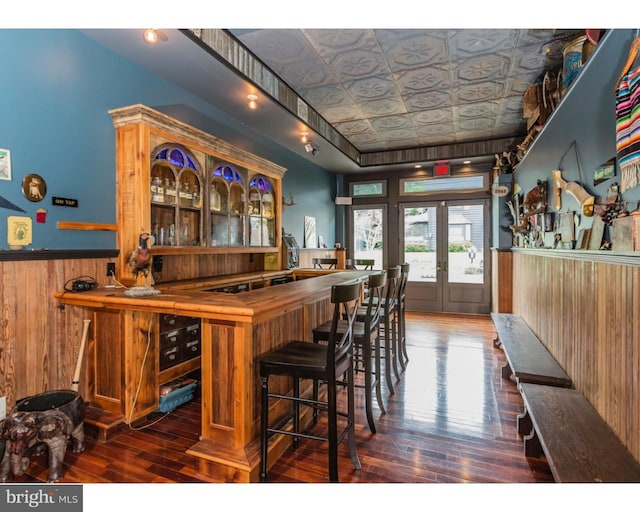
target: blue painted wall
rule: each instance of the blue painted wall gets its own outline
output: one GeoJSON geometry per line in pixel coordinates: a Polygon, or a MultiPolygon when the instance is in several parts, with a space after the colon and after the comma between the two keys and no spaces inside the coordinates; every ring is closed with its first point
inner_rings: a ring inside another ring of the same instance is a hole
{"type": "Polygon", "coordinates": [[[22,30],[0,29],[0,52],[3,56],[3,68],[0,77],[0,148],[11,150],[13,180],[0,182],[0,196],[22,208],[26,213],[0,208],[0,249],[7,249],[7,217],[11,215],[30,216],[33,223],[33,242],[30,248],[69,249],[115,249],[115,234],[111,232],[73,231],[57,230],[56,224],[58,220],[97,223],[115,223],[115,141],[113,124],[107,110],[133,104],[141,103],[178,118],[231,143],[249,150],[288,169],[283,182],[283,192],[286,198],[293,193],[297,205],[286,209],[283,216],[283,227],[301,242],[303,238],[303,217],[308,214],[316,217],[317,231],[329,242],[335,238],[335,209],[332,199],[335,194],[335,176],[247,128],[224,112],[123,58],[75,30],[22,30]],[[47,184],[47,195],[43,201],[34,203],[27,200],[21,192],[22,177],[34,173],[42,176],[47,184]],[[79,199],[79,208],[53,206],[50,201],[53,196],[79,199]],[[45,224],[35,222],[37,208],[47,208],[45,224]]]}
{"type": "MultiPolygon", "coordinates": [[[[620,183],[619,169],[616,177],[594,187],[593,174],[598,166],[615,156],[615,98],[614,89],[621,71],[627,59],[631,43],[636,33],[635,29],[617,29],[609,31],[601,41],[576,80],[572,83],[565,96],[517,168],[513,178],[522,189],[523,195],[535,186],[537,179],[548,180],[549,202],[551,209],[551,171],[560,167],[564,181],[578,181],[595,199],[596,204],[602,202],[608,187],[616,181],[620,183]]],[[[640,186],[628,190],[621,196],[631,210],[635,209],[640,199],[640,186]]],[[[580,212],[580,206],[574,198],[563,191],[561,195],[562,207],[559,211],[565,212],[570,210],[580,212]]],[[[579,229],[590,227],[593,221],[592,217],[581,216],[579,229]]]]}

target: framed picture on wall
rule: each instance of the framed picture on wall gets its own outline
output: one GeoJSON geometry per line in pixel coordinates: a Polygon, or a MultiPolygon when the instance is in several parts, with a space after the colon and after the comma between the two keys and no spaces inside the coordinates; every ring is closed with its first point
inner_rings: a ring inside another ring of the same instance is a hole
{"type": "Polygon", "coordinates": [[[574,211],[569,211],[559,215],[559,232],[561,236],[561,241],[565,243],[572,242],[575,240],[575,236],[574,211]]]}
{"type": "Polygon", "coordinates": [[[0,180],[12,180],[11,171],[11,164],[10,151],[5,149],[0,149],[0,180]]]}
{"type": "Polygon", "coordinates": [[[594,174],[594,185],[597,185],[611,178],[615,177],[616,171],[616,159],[615,157],[600,165],[595,169],[594,174]]]}
{"type": "Polygon", "coordinates": [[[306,216],[304,218],[304,241],[305,239],[304,248],[317,248],[317,242],[318,242],[316,234],[316,217],[306,216]]]}

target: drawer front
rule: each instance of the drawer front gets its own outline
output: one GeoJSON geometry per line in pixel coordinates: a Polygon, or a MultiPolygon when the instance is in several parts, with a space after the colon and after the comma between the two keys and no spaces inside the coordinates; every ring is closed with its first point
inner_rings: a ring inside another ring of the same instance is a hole
{"type": "Polygon", "coordinates": [[[201,336],[201,330],[200,321],[186,326],[183,330],[183,341],[186,342],[193,340],[199,340],[201,336]]]}
{"type": "Polygon", "coordinates": [[[188,341],[185,341],[182,346],[183,350],[183,360],[187,360],[191,359],[200,355],[201,351],[201,342],[200,338],[199,338],[188,341]]]}
{"type": "Polygon", "coordinates": [[[178,344],[182,341],[184,334],[182,329],[173,329],[173,330],[160,334],[160,348],[178,344]]]}
{"type": "Polygon", "coordinates": [[[183,352],[179,344],[174,344],[161,348],[159,361],[160,371],[162,371],[182,362],[183,358],[183,352]]]}
{"type": "Polygon", "coordinates": [[[167,314],[160,314],[160,320],[159,318],[160,328],[160,332],[162,333],[173,329],[177,329],[183,327],[186,317],[181,316],[177,315],[167,314]]]}

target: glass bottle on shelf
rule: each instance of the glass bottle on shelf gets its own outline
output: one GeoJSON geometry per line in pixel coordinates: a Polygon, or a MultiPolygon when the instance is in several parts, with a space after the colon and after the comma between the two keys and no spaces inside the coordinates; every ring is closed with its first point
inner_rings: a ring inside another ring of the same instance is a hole
{"type": "Polygon", "coordinates": [[[210,209],[214,211],[221,211],[221,196],[217,189],[215,182],[211,182],[210,201],[210,209]]]}
{"type": "Polygon", "coordinates": [[[164,189],[163,185],[162,180],[159,176],[155,176],[152,180],[151,185],[151,199],[153,202],[162,203],[164,202],[164,189]]]}
{"type": "Polygon", "coordinates": [[[180,206],[191,206],[192,202],[192,193],[188,182],[183,182],[185,183],[181,183],[181,188],[179,196],[180,196],[180,206]]]}
{"type": "Polygon", "coordinates": [[[165,201],[166,204],[176,204],[176,192],[175,181],[168,177],[164,179],[165,201]]]}
{"type": "Polygon", "coordinates": [[[159,227],[158,224],[153,224],[152,231],[151,230],[150,245],[153,246],[158,245],[158,231],[159,227]]]}
{"type": "Polygon", "coordinates": [[[192,196],[192,201],[191,205],[194,207],[199,208],[201,205],[201,199],[198,183],[194,184],[192,196]]]}
{"type": "Polygon", "coordinates": [[[155,236],[155,240],[154,245],[164,246],[169,245],[169,230],[167,226],[163,224],[155,225],[155,230],[154,234],[155,236]]]}
{"type": "Polygon", "coordinates": [[[184,246],[191,245],[190,236],[189,224],[189,220],[186,215],[182,217],[181,228],[180,245],[184,246]]]}

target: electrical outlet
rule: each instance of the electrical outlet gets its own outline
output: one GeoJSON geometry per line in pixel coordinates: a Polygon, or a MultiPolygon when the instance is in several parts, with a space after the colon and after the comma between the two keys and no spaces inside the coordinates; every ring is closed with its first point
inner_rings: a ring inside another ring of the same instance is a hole
{"type": "Polygon", "coordinates": [[[5,419],[6,417],[6,396],[2,396],[4,397],[0,397],[0,421],[5,419]]]}
{"type": "Polygon", "coordinates": [[[153,256],[153,271],[158,273],[162,272],[163,266],[163,259],[162,255],[155,255],[157,256],[153,256]]]}
{"type": "Polygon", "coordinates": [[[115,276],[115,271],[116,267],[115,266],[115,262],[107,262],[107,264],[106,275],[110,277],[113,276],[115,276]]]}

